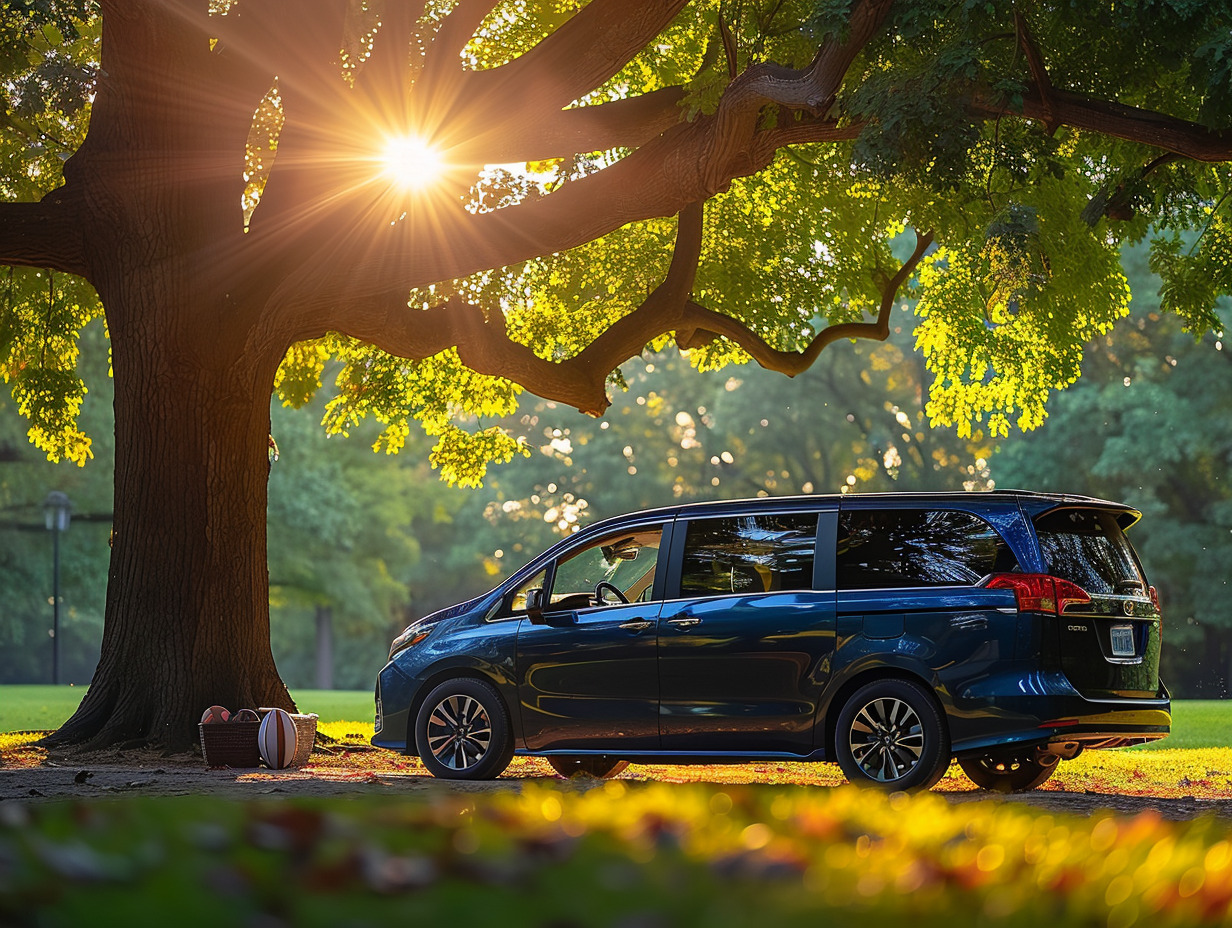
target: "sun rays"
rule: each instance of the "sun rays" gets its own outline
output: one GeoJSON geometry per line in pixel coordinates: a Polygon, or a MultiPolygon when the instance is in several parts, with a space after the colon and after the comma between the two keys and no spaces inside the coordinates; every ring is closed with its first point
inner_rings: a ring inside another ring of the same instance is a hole
{"type": "Polygon", "coordinates": [[[381,154],[381,162],[384,175],[397,187],[408,192],[422,191],[432,186],[440,180],[446,168],[446,164],[440,152],[420,137],[409,135],[391,137],[387,139],[381,154]]]}

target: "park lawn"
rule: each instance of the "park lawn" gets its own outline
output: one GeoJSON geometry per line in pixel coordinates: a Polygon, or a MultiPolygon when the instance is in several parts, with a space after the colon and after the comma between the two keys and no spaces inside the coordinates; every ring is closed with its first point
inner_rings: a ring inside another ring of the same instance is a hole
{"type": "Polygon", "coordinates": [[[1046,814],[1017,804],[989,801],[954,804],[933,793],[888,796],[874,790],[755,786],[671,785],[617,780],[599,784],[529,782],[517,793],[398,795],[337,800],[119,797],[96,803],[3,803],[0,814],[0,924],[121,926],[146,923],[154,913],[183,927],[266,924],[306,926],[421,924],[496,924],[509,928],[555,925],[741,928],[752,923],[784,926],[911,924],[926,928],[976,924],[1174,928],[1227,922],[1232,904],[1232,849],[1225,825],[1211,817],[1176,823],[1149,811],[1135,816],[1046,814]]]}
{"type": "MultiPolygon", "coordinates": [[[[55,729],[70,716],[84,694],[83,688],[67,686],[14,685],[0,687],[0,732],[55,729]]],[[[1200,748],[1232,747],[1232,700],[1179,700],[1173,702],[1173,733],[1167,738],[1136,750],[1166,750],[1200,748]]],[[[302,712],[316,713],[323,722],[358,722],[370,735],[374,709],[374,698],[370,691],[296,690],[292,694],[302,712]]]]}
{"type": "MultiPolygon", "coordinates": [[[[1232,799],[1232,701],[1178,701],[1173,704],[1174,734],[1149,746],[1113,751],[1090,751],[1073,761],[1063,762],[1044,789],[1175,798],[1191,796],[1204,799],[1232,799]]],[[[301,711],[319,714],[318,731],[340,743],[332,755],[314,754],[309,766],[329,775],[329,770],[345,776],[358,770],[426,774],[417,758],[367,748],[372,732],[372,695],[364,691],[328,691],[298,690],[293,694],[301,711]]],[[[804,785],[835,787],[846,782],[836,764],[774,762],[733,765],[663,765],[630,767],[625,778],[679,783],[804,785]]],[[[41,686],[0,686],[0,732],[53,729],[71,713],[81,693],[78,688],[41,686]]],[[[533,778],[554,775],[544,760],[536,758],[515,758],[505,776],[533,778]]],[[[955,763],[936,789],[943,791],[965,791],[975,788],[955,763]]],[[[29,736],[12,739],[0,736],[0,749],[7,751],[33,739],[29,736]]]]}
{"type": "MultiPolygon", "coordinates": [[[[38,685],[0,685],[0,733],[18,731],[37,731],[55,729],[70,717],[85,694],[86,687],[38,685]]],[[[374,716],[374,697],[372,691],[295,690],[292,694],[302,712],[316,713],[326,721],[364,720],[370,727],[374,716]]]]}
{"type": "Polygon", "coordinates": [[[1137,750],[1158,750],[1219,747],[1232,747],[1232,699],[1226,700],[1175,700],[1172,704],[1173,726],[1172,733],[1168,737],[1141,747],[1137,750]]]}

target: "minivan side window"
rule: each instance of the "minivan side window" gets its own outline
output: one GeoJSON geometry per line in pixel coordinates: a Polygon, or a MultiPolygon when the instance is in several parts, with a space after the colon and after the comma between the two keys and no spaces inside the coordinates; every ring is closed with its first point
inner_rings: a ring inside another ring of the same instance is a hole
{"type": "Polygon", "coordinates": [[[688,521],[682,564],[681,596],[714,596],[811,589],[818,518],[815,513],[805,513],[738,516],[688,521]]]}
{"type": "Polygon", "coordinates": [[[647,601],[651,598],[663,527],[656,525],[621,532],[601,539],[567,554],[557,563],[549,602],[553,608],[576,609],[604,605],[593,596],[600,581],[614,585],[629,602],[647,601]]]}
{"type": "Polygon", "coordinates": [[[837,555],[837,580],[840,589],[868,589],[946,585],[972,585],[988,575],[1018,569],[1017,561],[1012,551],[992,526],[980,518],[967,512],[947,510],[885,510],[861,509],[843,511],[840,516],[837,555]]]}

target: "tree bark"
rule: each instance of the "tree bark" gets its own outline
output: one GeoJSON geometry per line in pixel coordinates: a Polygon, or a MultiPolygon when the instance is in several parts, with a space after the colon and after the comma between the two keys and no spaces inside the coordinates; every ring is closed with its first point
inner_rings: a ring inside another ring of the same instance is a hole
{"type": "Polygon", "coordinates": [[[266,532],[269,407],[252,399],[269,394],[281,350],[227,352],[224,343],[203,341],[186,321],[208,314],[209,306],[192,305],[193,295],[166,284],[186,277],[164,270],[105,275],[101,288],[112,334],[116,433],[115,518],[102,651],[93,682],[77,712],[49,741],[56,743],[110,744],[145,743],[180,751],[192,746],[202,710],[217,703],[231,709],[294,705],[275,667],[269,640],[266,532]]]}

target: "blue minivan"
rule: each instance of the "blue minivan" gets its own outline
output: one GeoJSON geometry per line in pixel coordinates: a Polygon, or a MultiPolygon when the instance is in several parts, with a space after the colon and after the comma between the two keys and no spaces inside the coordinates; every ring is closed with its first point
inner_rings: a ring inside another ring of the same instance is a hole
{"type": "Polygon", "coordinates": [[[1032,790],[1083,749],[1120,747],[1165,737],[1170,729],[1170,697],[1159,677],[1162,624],[1159,602],[1125,533],[1141,516],[1126,505],[1085,497],[1013,491],[981,493],[881,494],[771,498],[683,505],[634,513],[592,525],[550,548],[489,593],[416,621],[396,638],[376,686],[375,745],[418,755],[434,776],[471,779],[496,778],[515,754],[544,755],[558,772],[612,776],[630,762],[836,761],[850,781],[896,789],[930,788],[955,758],[977,786],[1004,791],[1032,790]]]}

